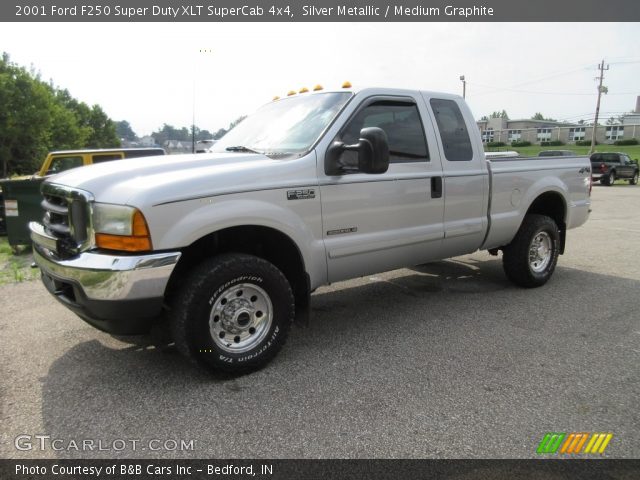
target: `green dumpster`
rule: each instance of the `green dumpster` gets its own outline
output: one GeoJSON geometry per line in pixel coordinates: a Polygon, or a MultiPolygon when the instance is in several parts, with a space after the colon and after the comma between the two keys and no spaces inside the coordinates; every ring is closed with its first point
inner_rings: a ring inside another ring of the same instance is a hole
{"type": "Polygon", "coordinates": [[[42,222],[43,210],[41,206],[42,198],[40,187],[45,178],[35,178],[33,179],[27,179],[5,180],[0,181],[0,186],[3,196],[8,243],[12,246],[24,245],[31,244],[28,226],[29,222],[33,221],[42,222]]]}

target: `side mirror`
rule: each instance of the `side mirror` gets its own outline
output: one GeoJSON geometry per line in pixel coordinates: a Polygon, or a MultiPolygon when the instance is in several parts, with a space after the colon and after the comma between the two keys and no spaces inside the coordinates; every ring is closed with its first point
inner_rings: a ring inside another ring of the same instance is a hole
{"type": "Polygon", "coordinates": [[[388,170],[389,162],[389,148],[386,133],[381,129],[377,127],[368,127],[361,130],[359,140],[357,144],[349,145],[336,141],[329,147],[326,153],[325,164],[325,173],[328,175],[341,175],[347,173],[354,173],[359,172],[371,174],[379,174],[384,173],[388,170]],[[347,150],[357,152],[357,165],[346,164],[342,158],[342,153],[347,150]]]}

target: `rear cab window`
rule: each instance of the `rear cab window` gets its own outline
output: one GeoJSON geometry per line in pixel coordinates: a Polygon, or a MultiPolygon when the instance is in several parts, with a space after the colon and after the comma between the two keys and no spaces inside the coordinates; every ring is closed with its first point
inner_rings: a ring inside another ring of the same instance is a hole
{"type": "Polygon", "coordinates": [[[444,157],[449,161],[471,161],[473,158],[473,150],[468,130],[461,111],[456,102],[452,100],[432,98],[430,102],[436,121],[443,146],[444,157]]]}

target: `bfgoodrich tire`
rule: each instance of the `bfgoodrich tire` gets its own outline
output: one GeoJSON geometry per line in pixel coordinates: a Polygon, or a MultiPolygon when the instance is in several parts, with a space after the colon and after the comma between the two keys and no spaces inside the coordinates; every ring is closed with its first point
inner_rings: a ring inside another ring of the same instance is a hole
{"type": "Polygon", "coordinates": [[[560,237],[557,225],[550,217],[536,214],[525,215],[524,220],[514,239],[503,251],[503,267],[507,276],[514,284],[528,288],[538,287],[546,283],[552,275],[556,266],[559,254],[560,237]]]}
{"type": "Polygon", "coordinates": [[[204,261],[190,273],[171,306],[170,315],[173,338],[179,351],[202,366],[210,370],[243,373],[261,368],[275,356],[284,344],[294,317],[294,299],[290,285],[280,270],[266,260],[246,254],[224,254],[204,261]]]}

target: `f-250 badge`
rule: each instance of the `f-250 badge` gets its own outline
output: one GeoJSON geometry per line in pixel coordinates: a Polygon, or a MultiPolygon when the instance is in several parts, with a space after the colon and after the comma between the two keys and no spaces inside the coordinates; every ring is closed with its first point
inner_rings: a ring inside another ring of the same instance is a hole
{"type": "Polygon", "coordinates": [[[294,190],[287,190],[287,200],[294,200],[311,199],[315,198],[315,189],[298,189],[294,190]]]}

